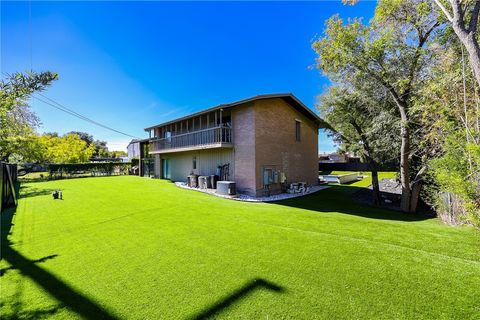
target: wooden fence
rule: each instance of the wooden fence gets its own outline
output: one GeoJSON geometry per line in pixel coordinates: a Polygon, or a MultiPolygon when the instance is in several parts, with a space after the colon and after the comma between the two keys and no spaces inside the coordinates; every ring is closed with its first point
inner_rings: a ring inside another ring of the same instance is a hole
{"type": "Polygon", "coordinates": [[[0,184],[1,190],[0,212],[7,208],[12,206],[16,206],[17,202],[15,187],[17,180],[17,166],[14,164],[9,164],[1,162],[0,165],[0,184]]]}

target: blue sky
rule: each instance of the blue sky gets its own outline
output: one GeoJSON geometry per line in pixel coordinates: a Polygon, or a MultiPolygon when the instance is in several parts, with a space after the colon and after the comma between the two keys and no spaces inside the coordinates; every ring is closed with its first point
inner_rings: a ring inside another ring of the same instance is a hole
{"type": "MultiPolygon", "coordinates": [[[[31,1],[31,20],[28,2],[9,2],[1,1],[1,72],[8,73],[30,69],[56,71],[60,78],[43,94],[86,116],[112,127],[139,137],[146,137],[143,128],[215,105],[265,93],[292,92],[308,106],[314,110],[316,98],[329,82],[315,69],[309,68],[314,64],[315,54],[311,48],[311,41],[322,34],[325,20],[337,12],[342,17],[364,17],[368,20],[373,14],[375,2],[365,1],[354,7],[344,6],[339,2],[328,1],[308,2],[48,2],[31,1]]],[[[130,138],[97,127],[33,100],[32,107],[42,120],[41,132],[85,131],[93,134],[95,138],[108,141],[110,149],[124,149],[130,138]]],[[[320,132],[319,147],[321,152],[336,150],[324,132],[320,132]]]]}

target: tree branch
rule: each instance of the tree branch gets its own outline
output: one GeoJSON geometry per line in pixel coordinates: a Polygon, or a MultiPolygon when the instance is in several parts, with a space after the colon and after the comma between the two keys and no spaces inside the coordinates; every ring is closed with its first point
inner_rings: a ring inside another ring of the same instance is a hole
{"type": "Polygon", "coordinates": [[[418,60],[420,59],[420,51],[427,41],[430,36],[430,35],[435,29],[435,28],[439,26],[439,22],[435,22],[427,31],[424,35],[421,34],[421,30],[418,30],[419,36],[418,34],[419,40],[417,47],[415,51],[414,60],[411,67],[409,74],[408,81],[404,95],[403,100],[406,101],[409,99],[411,91],[412,84],[415,76],[415,72],[417,68],[418,64],[418,60]]]}
{"type": "Polygon", "coordinates": [[[477,30],[478,21],[480,12],[480,2],[479,0],[475,0],[475,5],[473,9],[471,19],[469,25],[468,32],[475,33],[477,30]]]}
{"type": "Polygon", "coordinates": [[[439,7],[443,12],[449,21],[451,22],[453,21],[453,17],[451,15],[448,11],[443,5],[440,1],[441,0],[434,0],[434,1],[439,7]]]}
{"type": "Polygon", "coordinates": [[[454,15],[453,14],[453,19],[452,23],[458,27],[461,31],[466,32],[464,18],[464,10],[463,10],[461,5],[460,0],[450,0],[450,2],[452,6],[454,15]]]}

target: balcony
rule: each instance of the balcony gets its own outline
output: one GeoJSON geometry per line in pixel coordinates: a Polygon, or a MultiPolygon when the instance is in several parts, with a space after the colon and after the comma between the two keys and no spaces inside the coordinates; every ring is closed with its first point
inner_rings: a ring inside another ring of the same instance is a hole
{"type": "Polygon", "coordinates": [[[150,141],[150,154],[155,154],[185,151],[227,147],[232,147],[233,145],[232,129],[228,127],[214,127],[210,128],[181,134],[165,138],[155,138],[150,141]]]}

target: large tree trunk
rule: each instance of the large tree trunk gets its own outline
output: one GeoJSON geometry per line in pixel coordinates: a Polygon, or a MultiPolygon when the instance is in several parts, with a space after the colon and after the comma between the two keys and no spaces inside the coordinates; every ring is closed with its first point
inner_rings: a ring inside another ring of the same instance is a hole
{"type": "Polygon", "coordinates": [[[449,0],[453,14],[450,14],[449,10],[447,10],[440,0],[433,0],[444,13],[451,24],[456,35],[467,50],[469,54],[469,59],[476,78],[477,83],[480,85],[480,50],[478,42],[476,38],[478,29],[478,23],[480,15],[480,1],[476,0],[472,6],[464,5],[463,0],[449,0]],[[465,22],[465,18],[470,18],[469,23],[465,22]]]}
{"type": "Polygon", "coordinates": [[[399,103],[398,105],[401,116],[401,135],[400,174],[402,189],[401,205],[400,206],[402,211],[406,212],[410,212],[410,201],[411,197],[410,178],[409,158],[410,152],[410,134],[408,124],[408,119],[405,106],[399,103]]]}
{"type": "Polygon", "coordinates": [[[465,37],[462,38],[459,34],[459,37],[461,41],[464,45],[466,49],[469,54],[469,59],[476,78],[478,84],[480,85],[480,48],[478,43],[475,38],[474,33],[470,33],[465,37]]]}
{"type": "Polygon", "coordinates": [[[372,176],[372,194],[373,200],[372,198],[373,205],[380,206],[381,204],[381,200],[380,189],[379,185],[378,172],[376,169],[377,168],[373,168],[371,172],[372,176]]]}
{"type": "Polygon", "coordinates": [[[373,205],[380,205],[381,203],[380,191],[378,177],[378,167],[376,161],[372,157],[372,150],[370,149],[370,145],[366,135],[365,134],[354,118],[352,118],[350,122],[358,134],[361,138],[364,151],[367,158],[368,162],[372,175],[372,192],[373,200],[372,198],[373,205]]]}
{"type": "Polygon", "coordinates": [[[420,196],[420,193],[423,182],[424,181],[420,180],[413,183],[412,186],[411,190],[410,209],[411,212],[415,212],[417,209],[418,204],[420,196]]]}
{"type": "Polygon", "coordinates": [[[470,62],[477,81],[478,85],[480,85],[480,48],[477,40],[475,37],[475,32],[469,31],[471,32],[465,32],[459,24],[454,22],[453,25],[453,29],[457,35],[460,40],[460,42],[464,45],[467,50],[470,62]]]}
{"type": "Polygon", "coordinates": [[[420,192],[423,185],[423,177],[428,167],[424,166],[417,172],[417,173],[411,185],[411,192],[410,207],[410,211],[414,213],[417,209],[418,204],[420,196],[420,192]]]}

